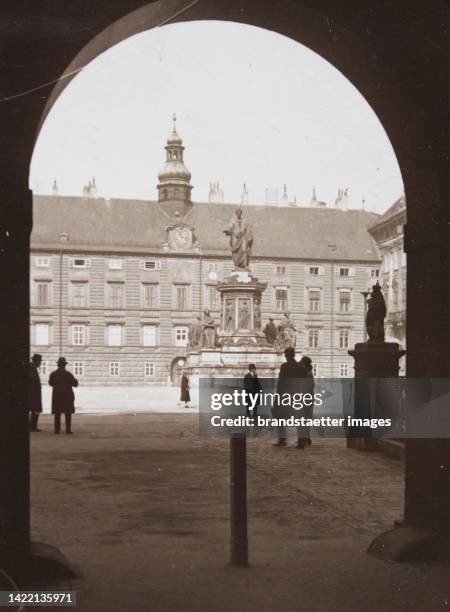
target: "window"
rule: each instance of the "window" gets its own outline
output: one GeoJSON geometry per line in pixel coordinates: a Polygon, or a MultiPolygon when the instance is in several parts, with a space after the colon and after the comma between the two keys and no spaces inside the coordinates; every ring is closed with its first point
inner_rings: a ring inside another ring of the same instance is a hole
{"type": "Polygon", "coordinates": [[[142,284],[142,292],[143,308],[156,308],[158,301],[158,288],[157,284],[142,284]]]}
{"type": "Polygon", "coordinates": [[[50,302],[50,283],[47,281],[36,281],[36,306],[49,306],[50,302]]]}
{"type": "Polygon", "coordinates": [[[312,276],[318,276],[320,273],[320,267],[316,266],[310,266],[309,269],[309,275],[312,276]]]}
{"type": "Polygon", "coordinates": [[[40,370],[40,374],[43,376],[47,376],[49,371],[48,365],[48,361],[41,361],[40,370]]]}
{"type": "Polygon", "coordinates": [[[36,267],[44,267],[46,268],[50,266],[50,258],[48,257],[44,257],[40,256],[35,258],[35,263],[36,267]]]}
{"type": "Polygon", "coordinates": [[[371,278],[379,278],[380,274],[380,270],[376,268],[372,268],[370,271],[370,274],[371,278]]]}
{"type": "Polygon", "coordinates": [[[74,361],[73,364],[73,373],[75,377],[82,377],[84,374],[84,362],[78,361],[74,361]]]}
{"type": "Polygon", "coordinates": [[[349,371],[350,369],[348,364],[340,364],[339,367],[339,371],[340,377],[349,377],[349,371]]]}
{"type": "Polygon", "coordinates": [[[139,267],[144,269],[147,270],[160,270],[161,268],[161,263],[160,261],[152,260],[143,260],[139,262],[139,267]]]}
{"type": "Polygon", "coordinates": [[[75,346],[82,346],[86,344],[86,326],[83,324],[73,324],[72,327],[72,344],[75,346]]]}
{"type": "Polygon", "coordinates": [[[87,268],[91,266],[91,261],[90,259],[78,258],[74,258],[76,259],[71,259],[69,260],[69,264],[74,268],[87,268]]]}
{"type": "Polygon", "coordinates": [[[310,289],[309,292],[309,312],[320,312],[320,307],[321,297],[320,290],[318,289],[310,289]]]}
{"type": "Polygon", "coordinates": [[[319,373],[319,369],[318,364],[314,363],[312,365],[313,375],[316,379],[318,377],[319,373]]]}
{"type": "Polygon", "coordinates": [[[151,362],[145,362],[144,367],[144,371],[145,377],[154,377],[155,375],[155,363],[151,362]]]}
{"type": "Polygon", "coordinates": [[[319,346],[319,334],[320,330],[318,329],[312,328],[308,330],[308,347],[311,348],[318,348],[319,346]]]}
{"type": "Polygon", "coordinates": [[[122,325],[112,324],[108,326],[108,346],[122,346],[122,325]]]}
{"type": "Polygon", "coordinates": [[[350,269],[347,267],[340,267],[339,270],[339,276],[344,277],[350,276],[350,269]]]}
{"type": "Polygon", "coordinates": [[[401,265],[402,267],[406,266],[407,262],[407,256],[406,252],[401,251],[401,265]]]}
{"type": "Polygon", "coordinates": [[[156,343],[157,337],[157,329],[156,325],[143,325],[143,333],[142,337],[144,346],[156,346],[157,342],[156,343]]]}
{"type": "Polygon", "coordinates": [[[180,347],[186,347],[188,342],[188,327],[186,326],[179,326],[175,327],[175,346],[180,347]]]}
{"type": "Polygon", "coordinates": [[[350,312],[351,308],[351,292],[348,290],[342,290],[340,291],[339,292],[339,311],[342,313],[346,313],[350,312]]]}
{"type": "Polygon", "coordinates": [[[220,263],[218,262],[209,262],[208,265],[208,272],[214,272],[219,273],[220,271],[220,263]]]}
{"type": "Polygon", "coordinates": [[[121,270],[122,268],[122,260],[120,259],[109,259],[108,262],[108,268],[114,270],[121,270]]]}
{"type": "Polygon", "coordinates": [[[110,307],[115,308],[122,308],[123,304],[123,285],[120,283],[108,283],[108,303],[110,307]]]}
{"type": "Polygon", "coordinates": [[[287,273],[287,266],[285,265],[277,264],[275,270],[277,275],[286,275],[287,273]]]}
{"type": "Polygon", "coordinates": [[[406,297],[407,293],[406,292],[406,288],[405,284],[403,284],[402,289],[402,304],[406,304],[406,297]]]}
{"type": "Polygon", "coordinates": [[[50,328],[48,323],[37,323],[35,326],[35,345],[40,346],[48,346],[50,343],[49,332],[50,328]]]}
{"type": "Polygon", "coordinates": [[[176,308],[180,310],[188,310],[188,285],[177,285],[176,288],[176,308]]]}
{"type": "Polygon", "coordinates": [[[339,332],[339,348],[344,349],[349,347],[350,333],[351,332],[347,329],[340,329],[339,332]]]}
{"type": "Polygon", "coordinates": [[[72,307],[86,307],[86,283],[80,282],[72,282],[71,287],[72,307]]]}
{"type": "Polygon", "coordinates": [[[111,361],[113,362],[109,362],[109,375],[112,377],[118,377],[120,374],[120,363],[116,361],[111,361]]]}
{"type": "Polygon", "coordinates": [[[287,287],[275,287],[275,291],[276,309],[280,311],[284,312],[288,310],[288,291],[287,287]]]}
{"type": "Polygon", "coordinates": [[[217,309],[218,305],[218,293],[215,287],[213,287],[209,286],[208,288],[207,286],[207,298],[208,308],[212,310],[213,310],[217,309]]]}

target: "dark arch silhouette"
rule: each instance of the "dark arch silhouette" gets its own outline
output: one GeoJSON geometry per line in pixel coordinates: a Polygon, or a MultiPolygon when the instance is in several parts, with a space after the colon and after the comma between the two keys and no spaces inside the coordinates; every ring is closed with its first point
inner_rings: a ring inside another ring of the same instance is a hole
{"type": "MultiPolygon", "coordinates": [[[[449,326],[448,254],[448,195],[446,153],[447,145],[443,137],[447,112],[448,62],[445,55],[445,33],[440,24],[445,21],[447,5],[439,0],[424,9],[393,2],[381,3],[376,0],[339,2],[332,0],[296,0],[262,3],[256,0],[200,0],[194,4],[177,0],[147,3],[140,0],[122,0],[119,4],[98,0],[91,2],[92,12],[86,17],[86,3],[41,1],[38,6],[28,6],[25,21],[20,3],[6,1],[3,6],[4,62],[11,70],[2,84],[0,108],[3,129],[1,180],[4,201],[1,232],[2,250],[2,278],[7,299],[3,303],[3,401],[0,449],[1,481],[0,502],[0,553],[3,566],[18,570],[31,555],[29,523],[29,443],[26,423],[29,297],[28,293],[29,239],[32,223],[32,203],[28,185],[29,162],[40,126],[70,79],[64,79],[54,86],[35,88],[83,65],[119,41],[161,23],[201,19],[226,20],[251,24],[283,34],[311,48],[338,68],[361,92],[384,125],[399,160],[408,204],[408,224],[405,239],[408,262],[407,374],[411,376],[449,376],[450,360],[447,346],[449,326]]],[[[416,440],[407,443],[405,526],[410,529],[424,529],[449,538],[450,491],[448,485],[450,441],[416,440]]]]}

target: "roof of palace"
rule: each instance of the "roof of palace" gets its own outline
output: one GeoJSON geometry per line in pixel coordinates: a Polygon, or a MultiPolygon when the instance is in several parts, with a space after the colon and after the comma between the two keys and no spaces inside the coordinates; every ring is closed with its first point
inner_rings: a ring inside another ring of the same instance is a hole
{"type": "MultiPolygon", "coordinates": [[[[229,239],[223,232],[236,212],[237,204],[193,203],[184,217],[170,216],[164,208],[164,204],[153,201],[34,195],[34,225],[31,240],[33,248],[96,249],[147,253],[167,249],[167,229],[182,223],[192,227],[201,253],[221,256],[229,253],[229,239]],[[68,243],[61,247],[60,236],[63,232],[68,235],[68,243]]],[[[253,256],[272,259],[279,258],[368,261],[379,261],[379,256],[376,244],[367,230],[380,216],[361,210],[344,211],[329,208],[283,207],[244,205],[243,209],[245,218],[253,225],[254,241],[253,256]]]]}
{"type": "Polygon", "coordinates": [[[396,217],[400,214],[404,214],[406,219],[406,200],[404,195],[403,195],[395,201],[383,214],[378,216],[373,224],[368,228],[371,230],[375,229],[384,225],[396,217]]]}

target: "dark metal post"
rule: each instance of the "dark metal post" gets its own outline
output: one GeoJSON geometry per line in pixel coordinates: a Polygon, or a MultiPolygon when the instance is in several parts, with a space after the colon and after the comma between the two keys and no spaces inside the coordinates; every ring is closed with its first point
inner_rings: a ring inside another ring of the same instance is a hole
{"type": "Polygon", "coordinates": [[[236,566],[248,566],[248,544],[247,521],[247,484],[246,461],[246,435],[242,433],[236,433],[230,435],[230,478],[231,482],[230,499],[231,531],[231,555],[230,564],[236,566]]]}

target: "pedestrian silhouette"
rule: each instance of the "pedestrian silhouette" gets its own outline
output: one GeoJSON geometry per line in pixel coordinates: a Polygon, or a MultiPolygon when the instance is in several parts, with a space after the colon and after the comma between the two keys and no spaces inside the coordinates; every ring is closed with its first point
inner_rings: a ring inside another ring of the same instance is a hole
{"type": "Polygon", "coordinates": [[[37,432],[41,431],[38,427],[39,414],[42,413],[42,394],[39,370],[42,360],[42,356],[39,354],[33,354],[29,369],[29,410],[30,414],[29,425],[30,431],[37,432]]]}
{"type": "Polygon", "coordinates": [[[64,357],[60,357],[57,363],[58,369],[51,373],[49,379],[49,385],[53,388],[52,395],[52,413],[54,416],[54,433],[59,435],[61,427],[61,415],[64,414],[65,418],[65,422],[66,434],[72,434],[71,426],[72,414],[75,412],[73,387],[78,387],[78,382],[71,372],[66,370],[67,361],[64,357]]]}

